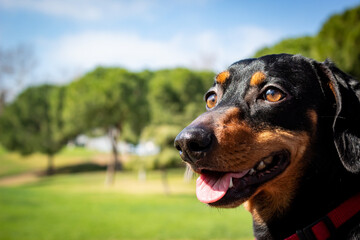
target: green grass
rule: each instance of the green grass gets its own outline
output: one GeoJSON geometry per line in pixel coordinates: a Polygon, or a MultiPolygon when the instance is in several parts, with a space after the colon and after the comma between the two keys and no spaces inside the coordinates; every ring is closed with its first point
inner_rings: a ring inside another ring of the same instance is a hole
{"type": "Polygon", "coordinates": [[[139,181],[136,172],[124,172],[117,174],[115,184],[110,187],[104,187],[105,173],[103,167],[110,155],[78,148],[72,149],[66,148],[55,157],[55,164],[58,174],[50,177],[40,177],[29,173],[42,171],[46,170],[47,157],[41,154],[35,154],[25,157],[15,153],[6,152],[0,145],[0,240],[11,240],[97,240],[144,239],[148,240],[175,239],[238,239],[243,240],[252,239],[252,227],[250,214],[241,207],[234,209],[216,209],[208,207],[197,200],[195,194],[195,178],[189,183],[185,183],[183,179],[184,170],[180,169],[168,171],[168,185],[169,195],[165,194],[161,172],[156,171],[148,172],[145,181],[139,181]],[[19,181],[8,180],[10,176],[15,176],[19,181]],[[96,171],[88,172],[90,167],[95,167],[96,171]]]}
{"type": "Polygon", "coordinates": [[[139,182],[135,174],[131,173],[122,173],[117,175],[116,184],[112,187],[104,187],[103,182],[105,175],[101,173],[62,175],[42,178],[38,181],[19,186],[7,187],[0,187],[0,239],[13,240],[11,239],[31,240],[84,239],[88,240],[97,239],[101,240],[132,239],[246,239],[252,239],[251,220],[250,215],[242,208],[221,210],[208,207],[197,200],[194,192],[194,182],[188,183],[182,182],[182,171],[171,171],[169,179],[170,195],[164,195],[160,173],[154,172],[148,174],[147,182],[139,182]]]}
{"type": "MultiPolygon", "coordinates": [[[[33,171],[45,171],[47,167],[47,156],[43,154],[36,153],[29,155],[23,156],[17,153],[7,152],[0,144],[0,177],[8,176],[33,171]]],[[[97,152],[84,149],[85,148],[65,148],[54,157],[54,164],[56,168],[66,166],[72,164],[83,163],[92,161],[97,152]]]]}

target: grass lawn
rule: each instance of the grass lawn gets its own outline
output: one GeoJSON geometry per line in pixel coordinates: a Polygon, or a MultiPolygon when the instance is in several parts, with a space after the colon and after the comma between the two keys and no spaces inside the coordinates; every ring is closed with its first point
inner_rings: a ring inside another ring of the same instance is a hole
{"type": "Polygon", "coordinates": [[[111,187],[104,187],[105,174],[102,172],[74,174],[62,174],[51,177],[43,177],[34,182],[15,186],[0,186],[0,239],[9,240],[43,240],[51,240],[94,239],[105,240],[134,239],[253,239],[250,214],[241,207],[234,209],[216,209],[208,207],[197,200],[195,196],[194,181],[186,184],[182,179],[183,171],[171,171],[169,175],[169,181],[170,195],[164,195],[161,180],[161,175],[158,171],[149,173],[145,182],[138,181],[135,173],[127,172],[118,174],[115,185],[111,187]]]}
{"type": "MultiPolygon", "coordinates": [[[[40,171],[44,172],[47,168],[47,163],[48,159],[46,155],[37,153],[31,154],[32,155],[23,156],[17,153],[7,152],[0,144],[0,177],[8,176],[12,175],[19,174],[26,172],[35,171],[39,172],[40,171]]],[[[57,168],[80,163],[86,163],[91,161],[100,153],[82,148],[65,148],[54,157],[54,162],[55,168],[57,168]]]]}

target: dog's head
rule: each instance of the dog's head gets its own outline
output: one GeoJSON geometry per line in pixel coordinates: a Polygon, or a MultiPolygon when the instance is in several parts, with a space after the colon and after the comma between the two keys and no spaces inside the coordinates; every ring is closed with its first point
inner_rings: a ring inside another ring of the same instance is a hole
{"type": "Polygon", "coordinates": [[[223,207],[234,207],[264,191],[277,198],[277,204],[284,206],[288,204],[306,167],[312,159],[313,151],[312,144],[318,136],[319,131],[329,131],[333,148],[337,148],[338,157],[347,171],[355,173],[360,171],[360,128],[356,125],[360,123],[359,84],[329,62],[320,63],[297,55],[282,54],[265,56],[260,58],[243,60],[233,64],[225,71],[217,75],[214,84],[205,95],[207,111],[196,119],[175,138],[175,146],[179,151],[182,158],[200,176],[197,181],[197,195],[199,200],[212,206],[223,207]],[[327,126],[320,126],[320,122],[328,123],[327,126]]]}

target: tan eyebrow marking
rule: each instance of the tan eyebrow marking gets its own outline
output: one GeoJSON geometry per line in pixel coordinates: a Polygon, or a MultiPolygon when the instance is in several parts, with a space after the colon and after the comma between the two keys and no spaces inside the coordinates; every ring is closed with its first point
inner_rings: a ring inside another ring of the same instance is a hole
{"type": "Polygon", "coordinates": [[[252,76],[250,82],[250,86],[256,86],[262,83],[266,78],[265,74],[263,72],[257,71],[259,72],[255,72],[252,76]]]}
{"type": "Polygon", "coordinates": [[[216,76],[216,82],[220,84],[222,84],[226,82],[230,76],[230,72],[228,71],[224,71],[220,73],[216,76]]]}

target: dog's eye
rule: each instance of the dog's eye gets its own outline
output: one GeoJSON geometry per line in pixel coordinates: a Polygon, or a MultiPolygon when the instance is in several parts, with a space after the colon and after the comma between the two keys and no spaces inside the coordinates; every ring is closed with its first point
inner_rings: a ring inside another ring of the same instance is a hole
{"type": "Polygon", "coordinates": [[[266,90],[264,95],[264,99],[270,102],[277,102],[281,100],[285,97],[285,94],[280,90],[276,88],[270,88],[266,90]]]}
{"type": "Polygon", "coordinates": [[[206,99],[206,105],[208,109],[210,109],[214,107],[215,107],[215,106],[217,102],[217,95],[215,93],[211,93],[213,94],[208,95],[206,99]]]}

